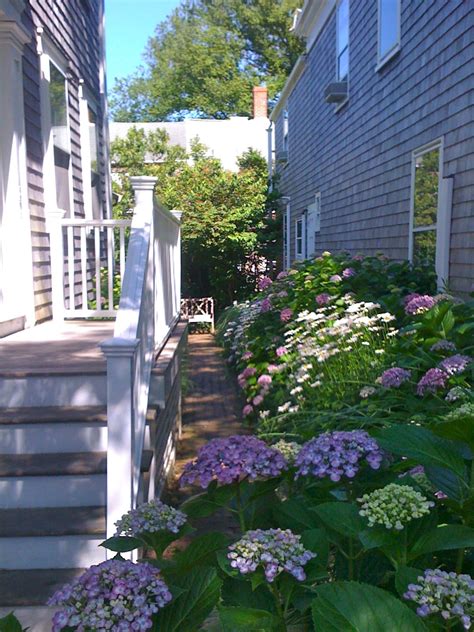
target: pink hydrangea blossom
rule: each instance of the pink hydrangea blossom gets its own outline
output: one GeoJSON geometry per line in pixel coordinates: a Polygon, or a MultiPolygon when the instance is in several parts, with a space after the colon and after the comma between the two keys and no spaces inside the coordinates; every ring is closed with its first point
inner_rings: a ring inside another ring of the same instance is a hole
{"type": "Polygon", "coordinates": [[[289,308],[284,308],[280,313],[280,320],[283,322],[287,322],[291,320],[293,314],[293,310],[289,308]]]}
{"type": "Polygon", "coordinates": [[[276,353],[277,357],[281,357],[287,353],[287,351],[286,347],[282,346],[281,346],[276,349],[276,353]]]}
{"type": "Polygon", "coordinates": [[[281,280],[287,277],[288,276],[288,272],[286,271],[282,271],[276,276],[277,280],[281,280]]]}
{"type": "Polygon", "coordinates": [[[242,359],[246,361],[251,359],[253,357],[253,353],[251,351],[247,351],[242,355],[242,359]]]}
{"type": "Polygon", "coordinates": [[[273,282],[271,278],[267,276],[265,276],[258,280],[258,288],[261,292],[262,291],[268,288],[273,282]]]}
{"type": "Polygon", "coordinates": [[[272,378],[271,376],[267,374],[263,374],[258,378],[257,383],[261,386],[269,386],[272,382],[272,378]]]}
{"type": "Polygon", "coordinates": [[[245,405],[242,411],[242,415],[245,417],[250,415],[253,411],[253,409],[252,405],[248,404],[246,405],[245,405]]]}
{"type": "Polygon", "coordinates": [[[252,401],[253,405],[257,407],[258,406],[264,401],[264,397],[262,395],[258,395],[254,397],[252,401]]]}
{"type": "Polygon", "coordinates": [[[257,371],[255,367],[249,366],[243,370],[239,376],[245,379],[247,379],[250,377],[251,377],[256,374],[257,371]]]}
{"type": "Polygon", "coordinates": [[[280,370],[278,366],[273,364],[269,364],[267,368],[268,373],[271,374],[279,372],[279,370],[280,370]]]}
{"type": "Polygon", "coordinates": [[[336,274],[334,275],[332,275],[329,280],[332,282],[337,283],[342,281],[342,277],[340,275],[336,274]]]}
{"type": "Polygon", "coordinates": [[[315,299],[317,304],[320,306],[323,306],[329,303],[331,296],[327,293],[322,293],[318,295],[317,295],[315,299]]]}

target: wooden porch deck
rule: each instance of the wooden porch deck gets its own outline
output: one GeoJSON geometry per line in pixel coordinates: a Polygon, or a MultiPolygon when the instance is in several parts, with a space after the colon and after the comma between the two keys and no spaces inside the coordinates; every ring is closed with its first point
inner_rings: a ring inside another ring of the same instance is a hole
{"type": "Polygon", "coordinates": [[[59,326],[50,321],[14,334],[0,340],[0,376],[7,377],[21,377],[32,373],[43,374],[53,374],[104,373],[106,369],[106,362],[99,345],[104,340],[113,336],[114,321],[98,321],[70,320],[59,326]]]}

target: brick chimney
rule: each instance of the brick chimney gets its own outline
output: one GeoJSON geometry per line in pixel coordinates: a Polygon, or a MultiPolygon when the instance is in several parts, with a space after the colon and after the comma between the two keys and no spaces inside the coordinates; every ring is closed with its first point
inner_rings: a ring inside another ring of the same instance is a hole
{"type": "Polygon", "coordinates": [[[253,118],[268,118],[268,91],[267,87],[261,86],[253,86],[253,118]]]}

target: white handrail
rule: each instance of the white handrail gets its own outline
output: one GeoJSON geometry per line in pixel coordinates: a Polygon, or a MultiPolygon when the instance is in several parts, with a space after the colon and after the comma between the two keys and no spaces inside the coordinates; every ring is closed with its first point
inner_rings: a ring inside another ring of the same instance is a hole
{"type": "Polygon", "coordinates": [[[177,276],[180,272],[180,223],[178,218],[154,201],[153,190],[156,178],[142,176],[131,178],[136,200],[120,301],[114,332],[114,337],[100,345],[107,359],[107,405],[108,427],[107,484],[107,532],[110,537],[115,531],[114,524],[124,513],[136,506],[139,490],[151,370],[157,349],[165,342],[173,326],[179,318],[179,283],[177,276]]]}

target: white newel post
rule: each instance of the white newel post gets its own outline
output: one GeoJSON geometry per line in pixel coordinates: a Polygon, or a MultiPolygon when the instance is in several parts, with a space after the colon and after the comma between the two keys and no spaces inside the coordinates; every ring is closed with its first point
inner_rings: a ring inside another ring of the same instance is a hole
{"type": "MultiPolygon", "coordinates": [[[[51,268],[52,290],[52,300],[53,320],[59,324],[63,322],[64,318],[64,255],[62,229],[61,221],[65,215],[65,211],[61,209],[50,209],[47,213],[47,229],[50,235],[50,248],[51,268]]],[[[73,290],[71,290],[72,297],[74,301],[73,290]]]]}
{"type": "Polygon", "coordinates": [[[181,265],[181,221],[183,212],[178,210],[172,210],[171,212],[174,217],[178,220],[179,224],[177,228],[177,238],[174,256],[173,268],[175,296],[174,315],[175,317],[179,315],[181,307],[181,276],[182,272],[181,265]]]}
{"type": "Polygon", "coordinates": [[[112,338],[101,343],[102,351],[106,357],[107,365],[107,412],[108,434],[107,469],[107,537],[111,537],[115,532],[114,524],[122,515],[134,507],[134,497],[133,466],[135,418],[134,401],[135,371],[135,359],[139,341],[135,339],[112,338]]]}

